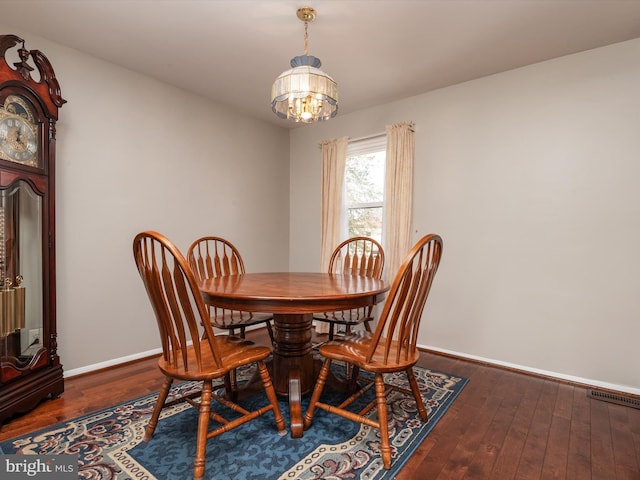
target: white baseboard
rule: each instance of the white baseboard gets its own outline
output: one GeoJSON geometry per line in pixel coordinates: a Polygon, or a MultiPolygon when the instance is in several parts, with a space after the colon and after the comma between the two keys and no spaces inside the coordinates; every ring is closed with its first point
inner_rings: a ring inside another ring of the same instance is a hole
{"type": "MultiPolygon", "coordinates": [[[[588,386],[598,387],[608,390],[618,391],[640,396],[640,389],[626,386],[558,373],[510,363],[473,355],[466,354],[437,347],[426,345],[419,345],[419,348],[467,359],[504,367],[511,369],[559,379],[588,386]]],[[[110,360],[103,362],[82,367],[64,372],[64,377],[68,378],[82,374],[110,367],[159,354],[163,351],[161,348],[154,349],[110,360]]]]}
{"type": "MultiPolygon", "coordinates": [[[[102,369],[112,367],[121,364],[145,358],[162,353],[162,348],[158,348],[110,360],[66,371],[64,371],[64,378],[68,378],[82,374],[88,373],[102,369]]],[[[216,329],[216,335],[228,335],[228,331],[220,330],[220,331],[216,329]]],[[[247,331],[253,330],[257,326],[247,327],[247,331]]],[[[187,342],[190,346],[191,341],[187,342]]]]}
{"type": "Polygon", "coordinates": [[[82,374],[106,368],[156,355],[162,352],[161,347],[156,349],[150,350],[145,352],[141,352],[123,357],[117,358],[110,360],[66,371],[64,371],[64,377],[68,378],[82,374]]]}
{"type": "Polygon", "coordinates": [[[640,396],[640,388],[635,388],[627,386],[614,384],[600,381],[553,372],[491,359],[448,350],[432,346],[424,345],[418,345],[419,348],[457,357],[468,359],[494,365],[505,367],[511,369],[535,374],[564,380],[574,383],[610,390],[627,393],[640,396]]]}

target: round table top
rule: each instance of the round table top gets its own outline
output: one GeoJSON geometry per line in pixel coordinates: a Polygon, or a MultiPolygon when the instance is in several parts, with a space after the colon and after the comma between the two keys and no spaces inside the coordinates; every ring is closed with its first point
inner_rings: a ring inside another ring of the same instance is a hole
{"type": "Polygon", "coordinates": [[[390,287],[382,280],[359,276],[323,273],[285,272],[274,272],[272,273],[251,273],[207,279],[199,284],[205,302],[224,308],[279,314],[290,314],[313,313],[321,311],[334,311],[361,307],[380,302],[390,287]]]}

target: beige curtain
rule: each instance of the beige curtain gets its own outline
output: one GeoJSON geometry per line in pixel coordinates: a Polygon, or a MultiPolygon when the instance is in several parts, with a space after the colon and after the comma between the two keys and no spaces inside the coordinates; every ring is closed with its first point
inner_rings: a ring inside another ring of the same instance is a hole
{"type": "MultiPolygon", "coordinates": [[[[347,136],[336,139],[321,142],[322,154],[322,174],[321,237],[321,256],[320,271],[327,272],[329,260],[334,249],[341,241],[341,231],[343,203],[344,179],[348,141],[347,136]]],[[[329,325],[325,322],[319,322],[316,327],[318,333],[328,333],[329,325]]]]}
{"type": "Polygon", "coordinates": [[[412,209],[413,187],[414,129],[414,124],[410,122],[386,126],[387,143],[386,160],[385,209],[385,238],[384,242],[385,254],[385,269],[387,281],[392,282],[399,268],[412,246],[412,209]]]}
{"type": "Polygon", "coordinates": [[[327,272],[330,255],[341,240],[341,228],[343,203],[344,179],[348,141],[347,136],[322,142],[322,195],[321,218],[321,271],[327,272]]]}

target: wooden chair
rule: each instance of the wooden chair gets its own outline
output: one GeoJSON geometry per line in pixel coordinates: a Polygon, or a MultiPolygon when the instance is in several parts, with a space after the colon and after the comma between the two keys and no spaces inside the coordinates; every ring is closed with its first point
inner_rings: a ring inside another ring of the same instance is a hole
{"type": "Polygon", "coordinates": [[[202,382],[201,400],[197,402],[188,396],[169,403],[173,405],[179,401],[186,401],[199,410],[196,453],[194,463],[194,479],[200,479],[204,477],[206,441],[273,410],[277,429],[284,435],[285,423],[277,402],[276,394],[264,360],[271,354],[271,348],[232,336],[215,335],[211,324],[207,320],[208,314],[195,279],[182,254],[167,238],[157,232],[141,232],[133,240],[133,253],[138,270],[145,286],[157,321],[162,345],[162,354],[158,361],[159,368],[165,376],[152,416],[145,430],[144,441],[152,439],[161,412],[165,404],[171,385],[175,379],[202,382]],[[256,363],[269,404],[254,411],[247,411],[239,405],[215,394],[212,387],[212,380],[226,377],[232,369],[256,363]],[[212,399],[242,415],[229,421],[212,409],[212,399]],[[220,426],[209,431],[210,420],[220,422],[220,426]],[[199,328],[204,328],[205,334],[201,339],[199,328]]]}
{"type": "MultiPolygon", "coordinates": [[[[207,278],[215,278],[228,275],[245,274],[245,268],[241,255],[235,246],[230,242],[222,238],[213,236],[205,236],[194,241],[188,249],[187,257],[189,265],[197,279],[201,281],[207,278]]],[[[273,315],[265,313],[255,313],[224,309],[210,305],[206,305],[212,325],[221,329],[229,330],[231,335],[235,334],[237,328],[240,332],[240,337],[245,339],[245,328],[262,323],[266,325],[272,344],[275,342],[271,323],[273,315]]]]}
{"type": "Polygon", "coordinates": [[[414,246],[397,272],[374,333],[361,331],[341,337],[320,347],[320,354],[325,358],[304,419],[304,430],[311,426],[315,409],[320,408],[353,421],[379,428],[381,440],[381,454],[385,469],[391,468],[391,452],[389,439],[385,387],[414,396],[421,419],[426,422],[428,418],[412,368],[419,358],[417,339],[423,309],[441,258],[442,242],[440,236],[432,234],[424,237],[414,246]],[[357,391],[337,407],[319,401],[333,360],[346,362],[354,367],[354,379],[360,370],[374,373],[374,380],[357,391]],[[406,371],[411,391],[384,384],[384,373],[406,371]],[[376,399],[357,413],[345,409],[375,384],[376,399]],[[364,417],[366,413],[377,406],[378,419],[364,417]]]}
{"type": "MultiPolygon", "coordinates": [[[[346,240],[336,247],[330,258],[328,272],[364,276],[380,279],[384,268],[384,252],[382,246],[375,240],[369,237],[357,236],[346,240]]],[[[371,332],[370,322],[372,318],[373,305],[366,307],[335,312],[327,312],[314,314],[314,320],[329,323],[329,340],[334,340],[335,324],[345,325],[346,333],[351,333],[351,327],[363,323],[366,331],[371,332]]]]}

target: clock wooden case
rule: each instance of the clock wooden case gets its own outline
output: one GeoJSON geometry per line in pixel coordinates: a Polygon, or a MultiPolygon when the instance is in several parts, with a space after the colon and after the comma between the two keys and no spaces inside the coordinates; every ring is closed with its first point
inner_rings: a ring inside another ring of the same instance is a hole
{"type": "Polygon", "coordinates": [[[28,411],[45,398],[59,396],[64,390],[63,371],[57,351],[55,240],[55,166],[56,124],[59,108],[65,103],[52,67],[47,58],[38,50],[26,50],[24,40],[14,35],[0,35],[0,424],[16,414],[28,411]]]}

